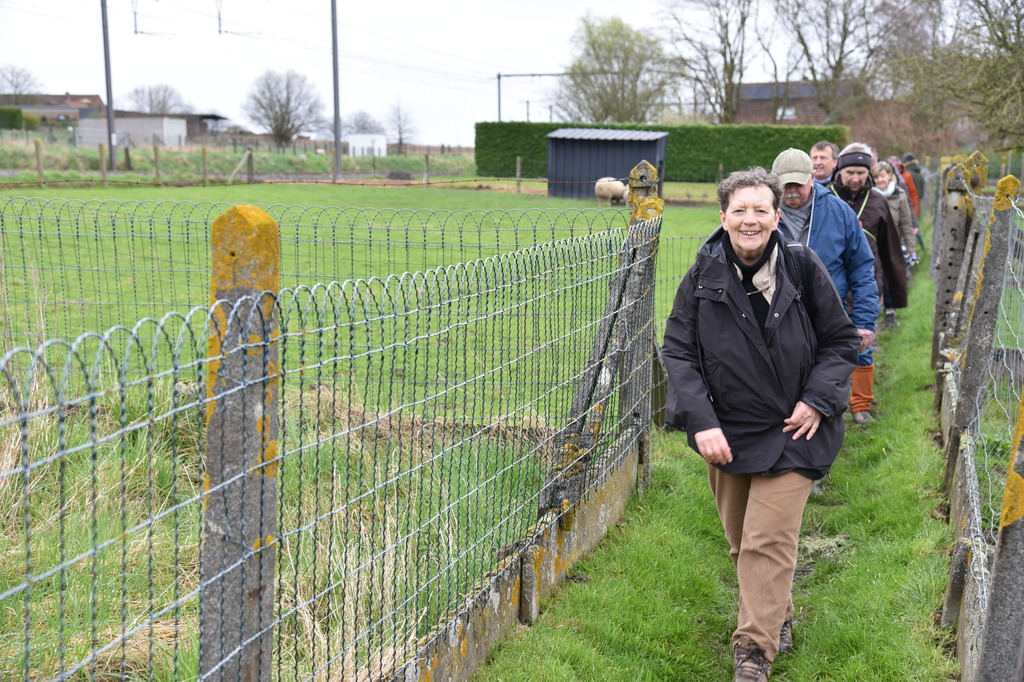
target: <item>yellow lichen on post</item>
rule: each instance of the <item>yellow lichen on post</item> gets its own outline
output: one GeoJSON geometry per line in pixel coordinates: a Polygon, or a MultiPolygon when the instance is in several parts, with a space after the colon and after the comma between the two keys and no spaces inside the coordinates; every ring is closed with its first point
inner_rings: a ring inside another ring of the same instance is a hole
{"type": "Polygon", "coordinates": [[[240,288],[252,289],[254,295],[265,290],[275,293],[279,290],[280,268],[280,243],[279,230],[275,221],[260,208],[250,205],[237,205],[225,212],[214,222],[211,237],[212,262],[211,271],[211,304],[222,297],[221,293],[240,288]]]}
{"type": "Polygon", "coordinates": [[[989,163],[987,158],[980,151],[975,151],[965,160],[964,165],[966,173],[966,180],[971,189],[978,193],[985,185],[988,177],[989,163]]]}
{"type": "Polygon", "coordinates": [[[1022,399],[1019,406],[1016,421],[1016,427],[1012,446],[1007,478],[1001,512],[1000,528],[1003,528],[1021,519],[1024,515],[1024,480],[1017,470],[1017,459],[1024,447],[1024,399],[1022,399]]]}
{"type": "MultiPolygon", "coordinates": [[[[993,202],[993,209],[989,218],[989,228],[985,234],[982,252],[982,264],[984,264],[991,249],[993,230],[997,217],[998,212],[1012,210],[1021,183],[1014,176],[1006,176],[998,182],[996,195],[993,202]]],[[[978,300],[984,285],[986,268],[980,267],[974,291],[974,301],[978,300]]],[[[970,319],[973,323],[975,309],[972,305],[970,319]]]]}
{"type": "Polygon", "coordinates": [[[656,195],[659,178],[658,170],[646,160],[642,160],[630,171],[629,184],[630,188],[628,199],[631,209],[631,223],[637,223],[647,221],[663,214],[664,206],[664,200],[656,195]]]}
{"type": "MultiPolygon", "coordinates": [[[[993,210],[1008,210],[1012,208],[1014,204],[1021,187],[1021,181],[1012,175],[1008,175],[999,180],[993,204],[993,210]]],[[[990,217],[990,225],[995,221],[995,212],[990,217]]]]}

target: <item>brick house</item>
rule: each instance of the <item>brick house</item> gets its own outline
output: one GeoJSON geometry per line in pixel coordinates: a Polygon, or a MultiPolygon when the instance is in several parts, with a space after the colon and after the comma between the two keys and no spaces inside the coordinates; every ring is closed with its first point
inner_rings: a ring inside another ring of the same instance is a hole
{"type": "Polygon", "coordinates": [[[24,113],[37,115],[42,123],[64,123],[73,124],[82,118],[101,117],[106,115],[106,107],[99,95],[83,95],[66,93],[62,95],[35,94],[9,95],[0,95],[0,107],[20,108],[24,113]]]}
{"type": "Polygon", "coordinates": [[[824,124],[828,114],[817,104],[815,83],[807,81],[786,83],[752,83],[739,85],[739,93],[735,123],[740,124],[815,125],[824,124]]]}

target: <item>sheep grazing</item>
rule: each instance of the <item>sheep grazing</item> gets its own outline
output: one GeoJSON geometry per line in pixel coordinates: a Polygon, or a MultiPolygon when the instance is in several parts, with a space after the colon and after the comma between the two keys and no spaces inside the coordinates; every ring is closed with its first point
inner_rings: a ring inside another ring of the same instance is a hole
{"type": "Polygon", "coordinates": [[[595,197],[606,206],[610,206],[617,203],[626,204],[628,200],[629,188],[621,181],[612,177],[604,177],[597,180],[595,184],[595,197]]]}

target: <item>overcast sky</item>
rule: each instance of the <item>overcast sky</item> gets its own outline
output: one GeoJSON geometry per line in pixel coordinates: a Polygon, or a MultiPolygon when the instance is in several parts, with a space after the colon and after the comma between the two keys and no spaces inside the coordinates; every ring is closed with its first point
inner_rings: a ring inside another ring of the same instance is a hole
{"type": "MultiPolygon", "coordinates": [[[[636,30],[649,30],[661,23],[662,0],[410,0],[367,1],[337,0],[339,53],[340,107],[343,118],[361,109],[385,124],[395,102],[407,110],[417,131],[415,143],[473,146],[475,122],[498,120],[497,74],[559,73],[569,65],[572,53],[571,38],[584,16],[619,17],[636,30]]],[[[107,0],[113,96],[116,108],[130,108],[129,92],[139,85],[171,84],[197,112],[220,114],[253,129],[241,106],[254,80],[265,71],[298,71],[313,82],[323,102],[325,116],[333,118],[331,0],[107,0]]],[[[13,64],[30,70],[47,93],[99,94],[106,101],[101,0],[0,0],[0,64],[13,64]]],[[[502,77],[501,120],[550,121],[550,95],[557,82],[553,77],[502,77]]]]}

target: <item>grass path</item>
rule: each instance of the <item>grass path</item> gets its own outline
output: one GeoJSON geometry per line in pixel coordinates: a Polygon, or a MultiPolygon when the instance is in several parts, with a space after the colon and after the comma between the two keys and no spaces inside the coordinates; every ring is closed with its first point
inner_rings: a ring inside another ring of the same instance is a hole
{"type": "MultiPolygon", "coordinates": [[[[857,682],[958,680],[959,664],[952,655],[952,635],[935,626],[948,578],[948,551],[952,536],[942,516],[942,456],[934,441],[936,422],[932,409],[934,374],[930,367],[933,286],[923,267],[912,282],[911,307],[900,312],[901,326],[883,331],[876,356],[879,421],[866,428],[849,426],[845,445],[820,494],[812,495],[804,519],[798,576],[794,594],[797,610],[796,649],[777,659],[771,680],[857,682]]],[[[544,609],[538,625],[508,633],[475,679],[489,681],[678,680],[732,680],[732,667],[728,641],[735,624],[737,591],[727,547],[706,480],[706,468],[678,433],[658,433],[655,438],[655,459],[649,491],[632,500],[626,515],[595,554],[582,563],[544,609]]]]}

